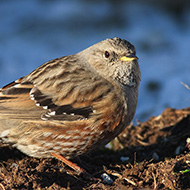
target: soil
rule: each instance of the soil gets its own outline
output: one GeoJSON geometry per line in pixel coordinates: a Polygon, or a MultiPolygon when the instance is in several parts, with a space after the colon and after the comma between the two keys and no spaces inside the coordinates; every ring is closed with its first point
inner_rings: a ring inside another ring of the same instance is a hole
{"type": "Polygon", "coordinates": [[[17,150],[11,147],[0,147],[0,189],[46,189],[50,190],[57,189],[117,189],[122,190],[126,189],[130,190],[134,189],[190,189],[190,114],[190,108],[179,110],[167,108],[162,114],[156,117],[152,117],[147,121],[143,123],[139,122],[137,126],[128,126],[122,134],[110,143],[111,149],[105,148],[73,160],[71,160],[88,172],[84,174],[79,174],[71,169],[63,163],[55,159],[38,159],[26,156],[17,150]],[[105,178],[102,177],[104,174],[105,178]]]}

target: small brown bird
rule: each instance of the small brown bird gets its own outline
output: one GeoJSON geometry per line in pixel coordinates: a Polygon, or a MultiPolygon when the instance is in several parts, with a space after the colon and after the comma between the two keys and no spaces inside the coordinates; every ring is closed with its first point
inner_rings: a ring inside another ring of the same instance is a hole
{"type": "Polygon", "coordinates": [[[138,89],[141,75],[134,46],[127,41],[119,38],[115,38],[102,41],[76,54],[63,57],[52,60],[44,64],[36,69],[28,75],[17,80],[7,85],[0,89],[0,139],[1,143],[9,143],[24,153],[32,157],[45,158],[54,156],[60,159],[60,155],[68,159],[83,154],[101,146],[104,146],[122,132],[131,121],[135,113],[138,97],[138,89]]]}

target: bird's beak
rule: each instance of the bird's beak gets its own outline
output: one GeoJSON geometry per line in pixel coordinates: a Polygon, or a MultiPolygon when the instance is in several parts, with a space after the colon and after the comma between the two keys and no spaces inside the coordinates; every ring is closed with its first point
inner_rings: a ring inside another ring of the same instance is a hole
{"type": "Polygon", "coordinates": [[[129,61],[138,60],[138,57],[134,55],[128,57],[126,56],[122,56],[120,59],[120,60],[125,62],[129,61]]]}

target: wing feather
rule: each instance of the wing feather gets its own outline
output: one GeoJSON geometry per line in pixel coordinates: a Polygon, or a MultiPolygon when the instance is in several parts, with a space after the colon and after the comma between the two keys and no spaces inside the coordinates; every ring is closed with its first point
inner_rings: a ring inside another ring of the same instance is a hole
{"type": "Polygon", "coordinates": [[[26,115],[27,110],[31,110],[34,112],[29,117],[33,118],[34,116],[35,120],[40,112],[39,119],[48,120],[55,120],[72,121],[86,119],[90,118],[95,112],[94,108],[95,102],[101,101],[103,97],[110,93],[112,90],[112,85],[93,70],[92,72],[88,67],[84,67],[76,63],[76,56],[68,56],[48,62],[41,66],[25,77],[23,77],[7,85],[0,90],[0,115],[2,111],[3,113],[2,109],[13,110],[16,112],[18,110],[23,111],[22,116],[18,116],[18,118],[25,116],[28,119],[26,115]]]}

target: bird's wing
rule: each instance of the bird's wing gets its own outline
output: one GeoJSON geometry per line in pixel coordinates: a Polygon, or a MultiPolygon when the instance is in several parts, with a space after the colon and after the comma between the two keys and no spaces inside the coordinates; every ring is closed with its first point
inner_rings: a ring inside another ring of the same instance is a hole
{"type": "Polygon", "coordinates": [[[101,107],[99,102],[103,103],[103,99],[113,90],[112,84],[93,72],[87,67],[77,64],[76,60],[70,56],[50,61],[36,69],[30,74],[11,83],[0,89],[0,120],[3,116],[10,119],[25,119],[34,120],[39,119],[46,120],[50,120],[73,121],[87,119],[96,111],[94,107],[101,107]]]}

